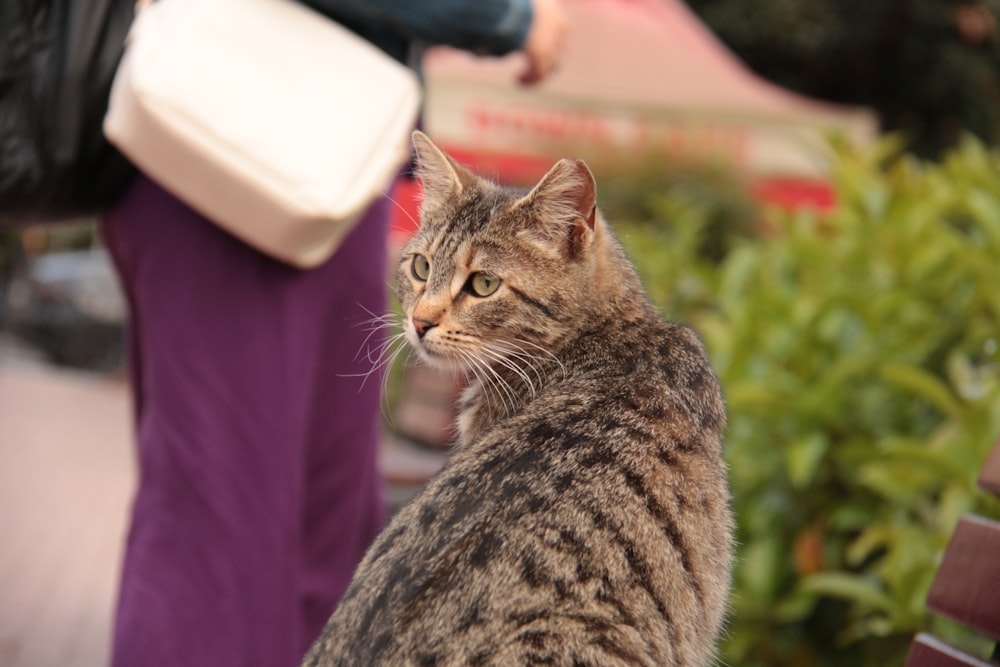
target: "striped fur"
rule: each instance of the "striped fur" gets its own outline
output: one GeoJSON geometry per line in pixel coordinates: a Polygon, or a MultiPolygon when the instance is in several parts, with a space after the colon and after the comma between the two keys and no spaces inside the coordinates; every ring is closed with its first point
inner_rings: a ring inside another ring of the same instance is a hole
{"type": "Polygon", "coordinates": [[[703,665],[712,663],[728,600],[733,526],[720,441],[726,419],[718,385],[696,336],[687,328],[665,322],[648,300],[633,269],[596,209],[593,177],[581,161],[561,160],[531,192],[510,190],[482,180],[455,163],[422,135],[414,137],[426,191],[421,228],[402,254],[397,288],[406,316],[405,335],[427,362],[468,372],[472,381],[462,400],[457,449],[444,470],[395,517],[364,558],[345,597],[303,664],[312,667],[340,665],[703,665]],[[479,297],[471,283],[478,272],[500,280],[497,290],[479,297]],[[423,279],[413,267],[420,255],[430,267],[423,279]]]}

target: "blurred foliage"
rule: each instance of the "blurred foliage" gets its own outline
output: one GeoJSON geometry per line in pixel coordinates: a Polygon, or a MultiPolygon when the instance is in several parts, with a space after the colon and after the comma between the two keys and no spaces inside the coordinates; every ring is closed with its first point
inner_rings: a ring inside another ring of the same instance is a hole
{"type": "MultiPolygon", "coordinates": [[[[629,220],[634,224],[650,223],[655,226],[660,219],[672,219],[693,211],[702,221],[702,231],[695,240],[697,256],[717,263],[731,251],[736,243],[755,234],[758,204],[748,193],[742,178],[732,168],[709,159],[680,161],[656,155],[619,154],[604,148],[599,154],[588,155],[587,162],[596,174],[601,210],[614,211],[615,219],[629,220]]],[[[586,148],[578,148],[566,154],[587,154],[586,148]]]]}
{"type": "Polygon", "coordinates": [[[997,32],[1000,0],[732,0],[685,0],[705,22],[746,64],[760,75],[793,90],[825,100],[873,107],[879,113],[884,129],[905,132],[915,152],[932,157],[956,143],[964,131],[972,132],[988,143],[1000,142],[1000,36],[997,32]]]}
{"type": "Polygon", "coordinates": [[[899,141],[887,140],[872,150],[836,145],[833,166],[838,205],[827,213],[766,211],[762,235],[739,234],[719,246],[730,249],[723,257],[705,257],[706,237],[721,229],[711,221],[726,204],[703,202],[682,187],[646,187],[638,204],[621,205],[630,196],[611,181],[600,181],[602,205],[637,264],[651,294],[670,319],[691,323],[703,338],[723,385],[731,415],[727,446],[740,543],[729,635],[724,643],[724,662],[741,665],[901,665],[913,633],[926,628],[983,652],[985,645],[925,611],[925,598],[943,550],[960,515],[972,511],[1000,517],[1000,504],[976,488],[976,479],[1000,428],[1000,156],[970,137],[937,164],[901,154],[899,141]]]}

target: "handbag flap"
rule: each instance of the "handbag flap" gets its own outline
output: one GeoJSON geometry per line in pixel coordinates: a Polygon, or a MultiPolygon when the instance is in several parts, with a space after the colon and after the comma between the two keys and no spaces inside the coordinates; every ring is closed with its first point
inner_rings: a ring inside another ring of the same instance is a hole
{"type": "Polygon", "coordinates": [[[284,210],[291,219],[348,221],[361,213],[374,197],[381,194],[407,155],[409,134],[415,123],[422,93],[416,75],[352,32],[308,8],[289,0],[159,0],[140,12],[117,78],[105,130],[111,139],[141,167],[191,205],[251,243],[246,225],[278,225],[278,221],[253,220],[259,214],[233,202],[220,201],[224,190],[228,200],[245,191],[248,201],[266,196],[271,206],[254,206],[272,216],[284,210]],[[127,96],[128,113],[141,116],[142,137],[136,137],[136,120],[116,118],[115,96],[127,96]]]}

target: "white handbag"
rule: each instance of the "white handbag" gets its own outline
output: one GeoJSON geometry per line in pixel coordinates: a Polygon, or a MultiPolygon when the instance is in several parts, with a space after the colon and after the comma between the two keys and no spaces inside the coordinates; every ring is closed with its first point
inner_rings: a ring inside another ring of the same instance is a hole
{"type": "Polygon", "coordinates": [[[293,0],[159,0],[139,10],[113,85],[104,127],[107,138],[148,175],[218,225],[263,252],[298,267],[312,267],[327,259],[369,204],[385,190],[406,157],[420,102],[421,88],[414,73],[342,26],[293,0]]]}

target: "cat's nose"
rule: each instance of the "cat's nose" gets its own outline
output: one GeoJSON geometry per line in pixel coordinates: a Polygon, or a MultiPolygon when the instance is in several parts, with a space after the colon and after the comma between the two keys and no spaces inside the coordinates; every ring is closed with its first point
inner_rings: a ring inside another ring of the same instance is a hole
{"type": "Polygon", "coordinates": [[[427,331],[436,326],[438,324],[422,318],[413,318],[413,324],[419,339],[423,339],[427,331]]]}

